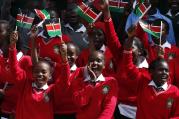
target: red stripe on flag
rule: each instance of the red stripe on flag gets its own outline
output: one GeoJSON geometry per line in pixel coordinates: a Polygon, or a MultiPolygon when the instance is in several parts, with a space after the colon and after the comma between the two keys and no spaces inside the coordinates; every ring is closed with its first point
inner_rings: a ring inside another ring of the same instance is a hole
{"type": "Polygon", "coordinates": [[[54,24],[52,25],[52,24],[48,24],[46,25],[47,30],[60,30],[61,28],[59,24],[54,24]],[[53,26],[54,25],[54,26],[53,26]]]}
{"type": "Polygon", "coordinates": [[[156,32],[160,32],[160,26],[152,26],[151,24],[150,29],[151,31],[156,32]]]}
{"type": "Polygon", "coordinates": [[[120,5],[120,7],[124,7],[128,5],[128,2],[121,2],[120,5]]]}
{"type": "Polygon", "coordinates": [[[116,1],[109,1],[109,5],[114,6],[118,6],[120,4],[116,1]]]}
{"type": "Polygon", "coordinates": [[[97,17],[97,14],[95,13],[90,9],[86,12],[87,15],[94,19],[97,17]]]}
{"type": "Polygon", "coordinates": [[[22,21],[23,17],[21,14],[17,14],[16,19],[17,20],[22,21]]]}
{"type": "Polygon", "coordinates": [[[34,19],[34,18],[29,17],[25,16],[23,20],[25,22],[32,23],[34,19]]]}
{"type": "Polygon", "coordinates": [[[36,12],[40,18],[45,19],[45,17],[43,13],[42,14],[41,10],[35,9],[36,12]]]}
{"type": "Polygon", "coordinates": [[[88,11],[89,7],[87,6],[82,2],[80,5],[79,3],[79,7],[83,10],[81,11],[86,12],[87,9],[88,11]]]}
{"type": "Polygon", "coordinates": [[[142,13],[144,13],[146,9],[146,7],[142,2],[139,7],[139,9],[140,9],[142,13]]]}

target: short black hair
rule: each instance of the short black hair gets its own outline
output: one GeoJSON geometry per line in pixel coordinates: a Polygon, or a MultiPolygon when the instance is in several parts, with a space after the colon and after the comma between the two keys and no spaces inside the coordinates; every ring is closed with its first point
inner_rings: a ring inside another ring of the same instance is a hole
{"type": "Polygon", "coordinates": [[[75,49],[78,56],[80,52],[80,51],[79,47],[75,44],[72,42],[68,42],[67,45],[67,47],[71,46],[75,47],[75,49]]]}
{"type": "Polygon", "coordinates": [[[149,71],[155,70],[155,69],[158,65],[158,64],[162,62],[166,62],[167,64],[167,61],[163,58],[160,57],[152,61],[149,65],[149,71]]]}

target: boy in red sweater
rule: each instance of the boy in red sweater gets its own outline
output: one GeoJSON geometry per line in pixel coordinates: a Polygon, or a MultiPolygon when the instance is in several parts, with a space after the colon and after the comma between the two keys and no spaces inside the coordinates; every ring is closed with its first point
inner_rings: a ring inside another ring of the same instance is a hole
{"type": "Polygon", "coordinates": [[[98,51],[95,51],[90,54],[87,66],[77,69],[74,73],[70,78],[70,80],[73,80],[71,84],[71,86],[73,90],[73,95],[75,104],[79,107],[80,110],[77,113],[76,119],[85,119],[87,118],[92,119],[112,119],[117,100],[117,91],[118,91],[117,87],[117,83],[115,79],[111,77],[105,77],[102,75],[102,71],[104,67],[104,54],[98,51]]]}
{"type": "Polygon", "coordinates": [[[169,78],[169,68],[168,64],[166,60],[162,58],[158,58],[151,62],[150,66],[149,67],[150,77],[140,72],[138,68],[133,64],[132,57],[132,39],[129,39],[128,42],[125,47],[124,54],[125,67],[131,79],[139,80],[139,84],[132,84],[136,86],[136,87],[138,95],[138,99],[137,110],[136,119],[178,119],[179,117],[179,93],[178,88],[172,85],[167,82],[169,78]]]}
{"type": "MultiPolygon", "coordinates": [[[[16,111],[16,119],[53,119],[53,104],[54,94],[53,92],[55,88],[53,87],[59,86],[60,81],[62,80],[56,80],[56,84],[48,86],[47,84],[48,80],[52,77],[52,68],[48,62],[43,60],[42,61],[38,61],[37,63],[33,65],[33,68],[31,74],[33,76],[28,76],[26,71],[22,70],[17,64],[17,60],[15,56],[16,54],[15,44],[18,38],[17,37],[17,33],[14,33],[11,38],[10,41],[10,46],[9,59],[11,72],[12,72],[15,78],[16,79],[10,81],[17,84],[19,84],[18,90],[19,90],[20,95],[18,99],[16,111]]],[[[67,53],[65,44],[62,44],[61,48],[60,46],[60,53],[62,57],[62,62],[61,71],[65,72],[59,77],[57,78],[64,79],[68,79],[69,71],[69,69],[67,61],[67,53]]]]}
{"type": "Polygon", "coordinates": [[[158,53],[160,53],[158,49],[162,48],[163,50],[164,55],[164,59],[167,59],[165,60],[170,61],[172,59],[177,58],[175,57],[179,56],[179,50],[175,45],[171,45],[166,39],[167,35],[168,35],[169,27],[168,23],[165,20],[161,19],[157,19],[153,21],[152,24],[154,26],[160,26],[162,21],[162,33],[161,40],[160,42],[160,38],[155,38],[157,37],[152,36],[152,40],[154,44],[150,45],[148,49],[149,55],[149,62],[153,61],[154,60],[158,57],[158,53]]]}

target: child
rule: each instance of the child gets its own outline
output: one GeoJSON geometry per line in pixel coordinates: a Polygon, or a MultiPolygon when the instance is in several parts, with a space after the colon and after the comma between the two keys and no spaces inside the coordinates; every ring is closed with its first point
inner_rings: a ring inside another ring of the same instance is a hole
{"type": "MultiPolygon", "coordinates": [[[[65,86],[61,85],[58,90],[59,90],[59,91],[56,91],[58,96],[58,97],[55,98],[54,110],[55,114],[55,119],[75,119],[76,114],[77,110],[78,110],[76,105],[74,103],[72,97],[72,91],[70,86],[66,86],[65,84],[65,86]],[[64,90],[62,91],[59,94],[60,89],[61,90],[64,90]]],[[[78,56],[78,47],[73,43],[69,42],[68,44],[67,42],[67,54],[68,62],[70,66],[70,75],[71,75],[76,71],[77,67],[75,63],[76,60],[78,56]]],[[[61,79],[64,80],[65,82],[65,79],[61,79]]]]}
{"type": "MultiPolygon", "coordinates": [[[[26,71],[22,70],[17,64],[17,60],[15,56],[16,55],[15,44],[18,38],[16,33],[14,33],[11,38],[10,41],[11,42],[10,49],[9,59],[11,72],[12,72],[15,78],[16,79],[11,80],[11,82],[18,84],[18,88],[20,95],[18,99],[16,111],[16,119],[44,119],[53,119],[53,99],[55,98],[53,93],[54,89],[54,87],[59,86],[59,84],[61,80],[56,80],[56,84],[48,86],[47,84],[48,80],[52,77],[52,68],[48,62],[43,60],[42,61],[38,61],[37,63],[33,65],[33,68],[31,73],[31,77],[28,76],[26,71]]],[[[61,44],[63,45],[60,48],[60,53],[62,57],[62,62],[61,71],[63,71],[63,75],[61,75],[60,79],[68,79],[69,70],[67,61],[66,48],[65,44],[61,44]]]]}
{"type": "Polygon", "coordinates": [[[153,21],[152,24],[154,26],[160,26],[162,21],[162,33],[161,42],[159,38],[154,38],[156,37],[152,36],[152,40],[154,43],[153,47],[151,44],[148,49],[149,53],[149,62],[154,61],[152,60],[156,59],[157,55],[158,55],[158,51],[159,51],[161,50],[157,50],[161,47],[163,49],[164,53],[164,57],[167,61],[171,61],[169,60],[173,59],[179,55],[179,50],[175,45],[171,45],[166,39],[167,35],[168,35],[169,27],[168,23],[165,20],[161,19],[157,19],[153,21]]]}
{"type": "MultiPolygon", "coordinates": [[[[11,31],[10,26],[8,22],[4,20],[0,20],[0,46],[1,52],[0,57],[1,71],[1,83],[2,87],[1,88],[4,94],[3,101],[1,105],[1,117],[3,118],[7,118],[14,113],[16,102],[18,97],[17,88],[15,84],[8,82],[7,81],[14,78],[11,74],[10,70],[9,69],[9,63],[8,54],[9,48],[8,50],[9,44],[9,39],[11,31]]],[[[19,66],[25,70],[29,70],[32,64],[31,62],[31,58],[27,56],[24,56],[22,52],[20,52],[17,54],[18,64],[19,66]]]]}
{"type": "Polygon", "coordinates": [[[110,119],[113,117],[113,113],[116,105],[117,99],[117,84],[115,79],[111,77],[105,77],[102,75],[102,71],[104,67],[104,54],[98,51],[95,51],[90,54],[87,66],[77,69],[71,77],[72,81],[71,86],[73,90],[73,95],[75,104],[79,107],[80,110],[77,113],[76,119],[85,119],[87,118],[92,119],[110,119]]]}
{"type": "Polygon", "coordinates": [[[103,53],[104,53],[105,59],[105,67],[103,71],[103,75],[106,76],[110,76],[114,75],[115,71],[115,62],[113,57],[109,49],[106,45],[106,37],[105,39],[106,34],[105,34],[106,32],[104,23],[100,22],[96,22],[94,26],[91,27],[94,27],[90,29],[88,33],[89,39],[89,48],[83,50],[80,54],[77,60],[77,66],[80,67],[85,66],[87,65],[90,53],[92,53],[94,51],[99,51],[103,53]]]}
{"type": "Polygon", "coordinates": [[[139,80],[139,84],[132,84],[135,85],[138,93],[138,97],[137,112],[136,119],[161,119],[165,118],[169,119],[170,118],[175,119],[179,118],[179,93],[178,89],[174,86],[170,84],[169,85],[167,81],[169,78],[169,67],[167,63],[167,61],[162,58],[158,58],[156,59],[152,62],[151,63],[149,67],[150,77],[147,76],[139,71],[133,63],[132,60],[132,50],[131,52],[132,45],[130,44],[125,48],[124,52],[124,56],[126,67],[125,67],[128,73],[131,78],[131,81],[135,76],[135,80],[139,80]]]}

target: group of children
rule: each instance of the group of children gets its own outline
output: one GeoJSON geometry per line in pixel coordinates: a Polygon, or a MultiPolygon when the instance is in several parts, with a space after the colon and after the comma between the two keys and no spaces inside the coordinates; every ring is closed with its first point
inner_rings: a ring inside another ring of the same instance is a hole
{"type": "MultiPolygon", "coordinates": [[[[160,17],[150,21],[152,26],[162,26],[161,38],[152,37],[144,31],[139,24],[136,24],[136,20],[128,22],[126,28],[127,38],[123,40],[123,44],[121,44],[114,27],[111,14],[109,8],[109,0],[96,0],[95,4],[102,13],[102,17],[97,22],[90,24],[79,20],[79,16],[73,11],[77,4],[73,2],[69,2],[62,23],[62,36],[50,37],[46,29],[47,20],[44,20],[41,28],[38,28],[36,23],[27,34],[29,39],[28,46],[29,51],[24,51],[20,47],[22,42],[20,37],[24,34],[17,29],[13,31],[8,21],[4,20],[0,20],[0,82],[1,119],[91,119],[179,119],[179,104],[178,61],[179,49],[175,45],[171,45],[171,41],[168,36],[171,28],[169,24],[164,18],[160,17]]],[[[48,8],[47,10],[51,15],[51,19],[55,20],[59,17],[55,9],[48,8]]],[[[145,20],[153,15],[148,15],[144,16],[145,20]]],[[[154,5],[149,12],[154,12],[154,5]]],[[[155,3],[155,0],[150,0],[151,4],[155,3]]]]}

